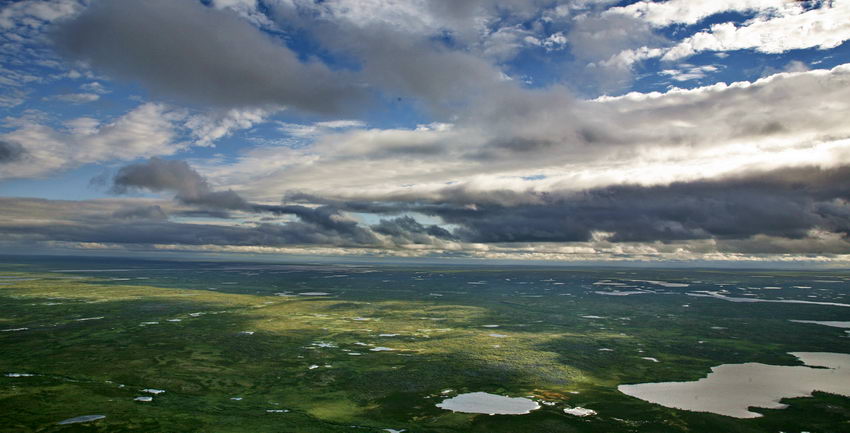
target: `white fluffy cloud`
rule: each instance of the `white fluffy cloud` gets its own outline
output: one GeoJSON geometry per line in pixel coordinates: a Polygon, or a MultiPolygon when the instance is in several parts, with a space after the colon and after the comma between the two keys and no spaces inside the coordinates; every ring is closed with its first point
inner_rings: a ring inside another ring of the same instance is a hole
{"type": "Polygon", "coordinates": [[[775,54],[797,49],[811,48],[824,49],[834,48],[850,38],[850,0],[835,0],[832,5],[826,4],[819,8],[799,13],[773,17],[758,17],[740,26],[730,23],[715,24],[708,30],[697,33],[680,42],[664,54],[662,60],[675,61],[705,51],[731,51],[745,49],[752,49],[759,52],[775,54]]]}
{"type": "Polygon", "coordinates": [[[803,165],[832,166],[850,162],[850,131],[845,114],[850,106],[850,64],[831,69],[778,74],[753,82],[723,83],[686,90],[676,88],[664,93],[632,93],[619,97],[577,102],[548,93],[525,99],[512,97],[513,104],[485,115],[465,118],[453,125],[440,124],[408,129],[367,129],[335,130],[313,126],[289,127],[291,132],[309,131],[313,144],[300,148],[266,146],[247,151],[233,164],[201,164],[202,171],[256,200],[275,201],[292,189],[316,194],[377,199],[401,194],[426,197],[452,183],[480,191],[581,189],[628,182],[650,185],[724,175],[741,170],[771,169],[803,165]]]}
{"type": "MultiPolygon", "coordinates": [[[[155,156],[173,155],[192,146],[207,147],[238,130],[247,129],[266,121],[268,117],[281,110],[276,108],[260,109],[237,109],[191,113],[187,110],[157,103],[144,103],[116,119],[104,121],[88,117],[73,118],[54,127],[44,113],[32,112],[18,118],[8,117],[3,122],[12,131],[0,135],[0,139],[24,150],[15,164],[5,164],[0,171],[0,179],[40,177],[58,170],[70,169],[83,164],[116,161],[124,161],[155,156]]],[[[79,103],[97,100],[97,94],[66,94],[53,97],[66,102],[79,103]]]]}
{"type": "Polygon", "coordinates": [[[673,80],[681,82],[705,78],[706,76],[719,70],[718,66],[710,65],[696,66],[688,64],[682,64],[678,68],[661,70],[660,74],[669,76],[673,80]]]}
{"type": "Polygon", "coordinates": [[[769,13],[799,8],[795,3],[787,0],[672,0],[661,2],[642,0],[626,6],[610,8],[605,14],[619,14],[628,15],[648,22],[657,27],[663,27],[675,24],[695,24],[710,16],[724,12],[746,12],[769,13]]]}
{"type": "Polygon", "coordinates": [[[186,121],[185,126],[190,129],[196,145],[206,147],[213,145],[215,141],[230,135],[235,131],[251,128],[255,125],[265,122],[268,117],[281,110],[280,108],[251,108],[247,109],[232,109],[221,112],[206,113],[193,115],[186,121]]]}
{"type": "Polygon", "coordinates": [[[97,101],[100,97],[100,95],[95,93],[69,93],[65,94],[56,95],[52,98],[61,101],[75,104],[79,104],[97,101]]]}
{"type": "Polygon", "coordinates": [[[24,1],[12,2],[4,6],[0,11],[0,29],[11,29],[17,26],[36,27],[40,27],[47,23],[63,18],[71,16],[80,11],[84,6],[84,2],[79,0],[22,0],[24,1]]]}
{"type": "Polygon", "coordinates": [[[798,6],[782,9],[781,13],[760,15],[739,25],[732,22],[713,24],[709,29],[698,32],[679,41],[670,48],[650,47],[646,46],[636,49],[626,49],[612,56],[602,64],[609,66],[627,67],[646,59],[659,57],[663,60],[672,62],[686,58],[701,52],[723,52],[748,49],[763,53],[776,54],[806,48],[826,49],[835,48],[850,39],[850,0],[835,0],[822,3],[816,8],[805,10],[798,6]]]}
{"type": "Polygon", "coordinates": [[[0,171],[0,179],[9,178],[39,177],[84,164],[116,160],[130,160],[141,157],[172,154],[183,148],[182,144],[174,143],[177,136],[176,123],[186,115],[160,104],[146,103],[113,120],[105,121],[84,117],[69,120],[59,127],[50,126],[44,116],[36,114],[15,118],[4,118],[5,126],[13,130],[0,136],[3,141],[13,143],[23,149],[17,161],[3,165],[0,171]]]}

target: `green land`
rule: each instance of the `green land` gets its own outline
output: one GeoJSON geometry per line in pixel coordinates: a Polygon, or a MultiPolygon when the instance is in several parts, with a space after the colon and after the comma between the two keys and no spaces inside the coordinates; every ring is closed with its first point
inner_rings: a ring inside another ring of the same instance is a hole
{"type": "Polygon", "coordinates": [[[827,271],[585,269],[532,267],[275,265],[265,264],[76,259],[5,259],[0,264],[0,432],[380,432],[390,429],[412,432],[850,432],[850,398],[817,392],[812,397],[783,400],[790,407],[780,410],[755,409],[764,417],[744,419],[667,408],[618,393],[619,384],[700,379],[718,364],[752,362],[781,365],[800,365],[788,352],[850,352],[850,339],[844,329],[790,322],[794,320],[850,320],[850,308],[840,306],[729,301],[688,295],[693,292],[727,290],[731,295],[762,299],[850,303],[850,272],[827,271]],[[525,415],[456,414],[435,406],[449,396],[478,391],[537,400],[543,407],[525,415]],[[61,420],[98,413],[106,418],[84,423],[60,425],[61,420]],[[598,415],[583,418],[563,413],[564,407],[592,408],[598,415]],[[596,293],[635,290],[652,292],[618,297],[596,293]],[[154,397],[150,402],[135,401],[140,396],[154,397]],[[155,396],[142,389],[165,390],[155,396]]]}

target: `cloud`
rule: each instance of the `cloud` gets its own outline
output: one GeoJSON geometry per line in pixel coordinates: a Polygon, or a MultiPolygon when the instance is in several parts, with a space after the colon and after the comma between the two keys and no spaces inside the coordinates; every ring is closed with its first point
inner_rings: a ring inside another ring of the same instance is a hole
{"type": "Polygon", "coordinates": [[[160,104],[146,103],[113,120],[102,121],[85,117],[70,120],[58,127],[51,126],[43,116],[37,115],[3,119],[11,131],[0,135],[1,140],[22,148],[28,157],[20,163],[5,167],[0,173],[0,179],[38,177],[57,171],[76,167],[83,164],[115,160],[127,160],[158,155],[171,155],[186,146],[176,141],[179,132],[177,124],[185,115],[160,104]]]}
{"type": "Polygon", "coordinates": [[[430,225],[426,226],[420,223],[410,216],[403,216],[392,219],[381,219],[379,223],[370,227],[375,232],[393,237],[396,243],[405,244],[432,244],[434,237],[442,239],[453,240],[457,238],[447,230],[437,225],[430,225]]]}
{"type": "Polygon", "coordinates": [[[116,210],[112,215],[115,219],[140,220],[166,220],[168,216],[159,205],[153,205],[149,206],[139,206],[127,207],[116,210]]]}
{"type": "Polygon", "coordinates": [[[89,117],[73,118],[55,126],[55,121],[42,113],[30,111],[19,117],[7,117],[3,120],[9,132],[0,134],[0,140],[23,151],[29,156],[24,160],[0,173],[0,180],[12,178],[36,178],[55,171],[71,169],[84,164],[112,161],[125,161],[141,158],[172,155],[194,146],[208,147],[237,130],[249,128],[266,121],[267,117],[279,110],[273,108],[235,109],[220,111],[192,112],[157,103],[143,103],[116,119],[100,120],[89,117]]]}
{"type": "Polygon", "coordinates": [[[250,108],[246,109],[232,109],[221,112],[215,112],[193,115],[186,121],[185,126],[190,129],[196,145],[206,147],[213,145],[215,141],[231,135],[234,131],[251,128],[255,125],[265,122],[268,117],[281,110],[280,108],[250,108]]]}
{"type": "Polygon", "coordinates": [[[296,205],[283,206],[249,203],[233,190],[218,191],[211,188],[206,180],[184,161],[153,158],[147,161],[122,167],[112,179],[112,193],[123,194],[135,189],[142,189],[154,192],[175,192],[175,199],[185,204],[203,207],[214,210],[237,210],[254,213],[270,213],[278,215],[296,215],[302,222],[285,224],[290,228],[309,226],[311,231],[317,235],[324,232],[343,237],[348,242],[359,244],[375,244],[379,241],[370,231],[359,226],[356,221],[340,213],[338,209],[329,206],[311,207],[296,205]]]}
{"type": "Polygon", "coordinates": [[[212,191],[206,180],[183,161],[153,158],[145,162],[129,165],[121,168],[113,178],[112,192],[122,194],[134,189],[144,189],[155,192],[176,192],[176,198],[182,202],[188,204],[208,206],[214,209],[245,209],[249,207],[248,203],[232,190],[224,191],[212,191]]]}
{"type": "Polygon", "coordinates": [[[68,94],[62,94],[53,96],[52,98],[61,101],[75,104],[79,104],[97,101],[100,97],[100,95],[95,93],[70,93],[68,94]]]}
{"type": "MultiPolygon", "coordinates": [[[[503,57],[510,59],[532,47],[547,54],[545,62],[557,65],[559,82],[581,92],[592,94],[615,92],[624,88],[632,82],[631,64],[609,60],[619,53],[630,53],[646,46],[668,46],[668,39],[653,30],[652,26],[644,21],[627,14],[610,14],[603,11],[611,1],[571,1],[560,3],[550,4],[551,8],[544,8],[537,19],[530,23],[520,21],[508,27],[497,18],[487,22],[493,24],[493,30],[488,33],[490,40],[485,40],[483,46],[490,51],[504,52],[503,57]],[[563,51],[563,55],[556,52],[563,51]]],[[[513,67],[509,64],[505,71],[511,71],[513,67]]],[[[533,75],[522,80],[534,79],[533,75]]],[[[531,50],[531,55],[539,54],[531,50]]]]}
{"type": "MultiPolygon", "coordinates": [[[[717,66],[711,65],[696,66],[688,64],[683,64],[678,67],[679,68],[662,70],[659,74],[668,76],[673,80],[681,82],[701,79],[705,78],[708,74],[716,72],[720,69],[717,66]]],[[[802,72],[798,70],[788,72],[802,72]]]]}
{"type": "Polygon", "coordinates": [[[19,88],[27,86],[29,84],[42,81],[42,78],[38,76],[25,71],[9,69],[0,65],[0,72],[2,72],[2,76],[0,76],[0,85],[9,88],[19,88]]]}
{"type": "MultiPolygon", "coordinates": [[[[626,15],[614,14],[590,14],[580,16],[573,22],[567,35],[571,48],[571,53],[579,60],[583,62],[597,63],[606,60],[619,53],[650,45],[665,44],[666,39],[654,33],[649,25],[642,21],[626,15]]],[[[619,72],[615,70],[610,73],[619,72]]]]}
{"type": "Polygon", "coordinates": [[[518,85],[507,80],[498,62],[507,60],[523,47],[535,46],[531,38],[541,40],[547,36],[538,29],[532,31],[521,28],[522,23],[535,17],[545,2],[476,0],[463,2],[445,1],[412,1],[372,0],[366,1],[338,0],[323,2],[296,0],[291,2],[278,2],[271,9],[276,23],[284,29],[305,34],[334,56],[359,65],[361,79],[390,100],[414,98],[413,103],[426,108],[443,120],[450,118],[464,108],[482,103],[476,100],[518,85]]]}
{"type": "Polygon", "coordinates": [[[106,94],[111,92],[107,88],[100,83],[95,81],[81,85],[80,87],[82,90],[96,94],[106,94]]]}
{"type": "MultiPolygon", "coordinates": [[[[233,220],[215,224],[204,221],[170,221],[167,215],[190,215],[184,204],[158,201],[118,200],[70,201],[0,198],[0,241],[8,246],[10,242],[102,244],[116,246],[186,250],[277,252],[282,253],[331,251],[335,254],[350,254],[462,256],[496,259],[589,260],[847,260],[850,243],[850,166],[825,170],[814,167],[766,172],[759,174],[648,187],[621,185],[584,191],[539,193],[480,192],[448,187],[434,200],[363,202],[340,201],[313,197],[287,197],[289,201],[315,202],[312,206],[292,204],[253,209],[247,212],[298,215],[298,221],[243,223],[233,220]],[[345,216],[345,212],[367,212],[379,215],[403,214],[369,226],[345,216]],[[457,227],[451,231],[441,225],[426,225],[406,214],[411,213],[429,215],[457,227]]],[[[152,187],[198,189],[198,178],[185,175],[148,182],[152,187]]],[[[242,221],[247,213],[240,211],[242,221]]]]}
{"type": "Polygon", "coordinates": [[[279,130],[287,135],[298,138],[312,138],[326,134],[335,130],[342,130],[352,128],[362,128],[366,126],[365,122],[354,120],[336,120],[332,121],[316,122],[312,124],[302,124],[279,122],[279,130]]]}
{"type": "MultiPolygon", "coordinates": [[[[500,61],[506,61],[516,56],[520,51],[529,46],[542,46],[543,42],[536,37],[536,32],[524,28],[520,25],[500,27],[489,33],[486,38],[481,41],[481,51],[484,56],[500,61]]],[[[549,46],[554,47],[557,39],[549,41],[549,46]]]]}
{"type": "Polygon", "coordinates": [[[148,204],[139,203],[140,199],[126,200],[107,199],[84,201],[72,201],[6,198],[0,197],[0,242],[53,243],[57,242],[135,246],[152,246],[158,244],[170,244],[188,247],[203,245],[246,246],[328,245],[342,247],[360,246],[372,248],[385,245],[368,230],[327,209],[318,209],[311,216],[309,208],[294,211],[305,217],[305,221],[292,221],[281,224],[263,223],[244,224],[236,222],[218,223],[187,221],[187,209],[182,205],[159,201],[148,204]],[[170,220],[167,215],[184,215],[179,222],[170,220]]]}
{"type": "Polygon", "coordinates": [[[433,45],[431,42],[401,37],[390,32],[377,29],[353,35],[350,43],[355,45],[343,48],[360,54],[363,59],[363,73],[372,83],[381,83],[381,87],[389,92],[397,92],[417,98],[425,102],[430,109],[450,115],[460,107],[464,107],[471,103],[471,97],[477,95],[485,96],[504,87],[514,87],[511,83],[503,81],[501,71],[486,60],[470,54],[433,45]]]}
{"type": "Polygon", "coordinates": [[[0,164],[8,163],[20,160],[26,153],[22,146],[14,142],[0,141],[0,164]]]}
{"type": "Polygon", "coordinates": [[[784,72],[805,72],[811,70],[808,65],[804,62],[796,60],[792,60],[783,68],[784,72]]]}
{"type": "MultiPolygon", "coordinates": [[[[390,214],[413,212],[440,218],[444,223],[459,227],[451,234],[458,239],[470,243],[586,242],[596,239],[598,233],[608,233],[604,238],[606,242],[663,242],[705,239],[750,239],[757,236],[801,240],[815,230],[847,236],[850,232],[850,180],[850,166],[832,169],[808,168],[783,169],[755,174],[654,186],[617,185],[580,191],[521,192],[501,191],[476,191],[450,185],[429,200],[400,196],[380,202],[354,202],[319,200],[323,205],[351,211],[390,214]]],[[[377,228],[391,234],[394,227],[409,221],[401,220],[382,222],[377,228]]],[[[406,230],[411,233],[422,233],[424,227],[406,230]]],[[[315,200],[302,195],[301,200],[315,200]]]]}
{"type": "Polygon", "coordinates": [[[62,52],[74,59],[88,62],[96,69],[121,79],[142,83],[156,94],[168,98],[180,98],[195,103],[237,108],[285,105],[312,112],[333,113],[363,101],[364,92],[351,75],[343,71],[334,71],[318,60],[301,61],[294,52],[231,12],[206,7],[195,1],[148,0],[143,2],[127,0],[104,0],[93,4],[77,17],[61,25],[54,33],[55,42],[62,52]]]}
{"type": "Polygon", "coordinates": [[[228,9],[237,13],[244,19],[259,27],[274,27],[273,23],[261,10],[263,3],[259,0],[215,0],[211,2],[213,7],[220,9],[228,9]]]}
{"type": "MultiPolygon", "coordinates": [[[[605,60],[602,64],[624,68],[630,68],[633,64],[651,58],[660,58],[664,61],[673,62],[707,51],[723,52],[750,49],[760,53],[777,54],[795,50],[813,48],[824,50],[837,47],[850,38],[850,0],[836,0],[828,2],[819,2],[818,7],[806,10],[796,5],[783,8],[780,13],[759,15],[740,25],[730,22],[712,24],[707,30],[700,31],[679,41],[671,47],[661,47],[649,45],[634,49],[625,49],[605,60]]],[[[744,1],[743,6],[753,6],[744,1]]]]}
{"type": "MultiPolygon", "coordinates": [[[[745,49],[768,53],[805,47],[828,48],[844,42],[846,2],[787,2],[776,0],[613,1],[435,0],[273,0],[150,1],[106,0],[70,7],[70,0],[18,3],[0,13],[4,53],[45,43],[39,35],[44,23],[57,22],[52,39],[78,72],[46,74],[65,66],[32,50],[13,60],[35,66],[0,74],[0,86],[21,91],[0,102],[12,105],[59,90],[51,101],[85,102],[113,90],[107,103],[118,103],[131,89],[92,74],[83,63],[113,79],[139,84],[167,103],[146,103],[112,117],[93,117],[115,106],[104,103],[64,108],[87,115],[70,119],[22,108],[5,118],[0,140],[0,178],[36,177],[90,163],[124,161],[110,184],[113,193],[150,192],[175,198],[168,200],[44,204],[45,222],[28,222],[19,215],[0,223],[0,239],[174,248],[288,250],[298,245],[384,254],[457,254],[481,257],[615,257],[619,255],[681,257],[824,252],[845,254],[849,197],[838,185],[849,180],[850,146],[848,64],[821,71],[796,62],[760,80],[581,100],[572,93],[586,91],[580,80],[596,80],[602,89],[616,90],[632,81],[633,65],[647,59],[682,60],[693,53],[745,49]],[[169,158],[194,146],[210,146],[229,137],[226,148],[208,158],[209,148],[187,156],[193,164],[169,158]],[[549,79],[558,76],[569,82],[542,87],[523,78],[525,65],[549,79]],[[700,29],[691,25],[729,11],[744,19],[700,29]],[[360,118],[345,111],[376,102],[385,110],[360,118]],[[303,117],[304,111],[345,116],[303,117]],[[239,147],[242,136],[257,147],[239,147]],[[273,119],[272,127],[254,128],[273,119]]],[[[649,86],[711,78],[720,66],[675,64],[640,83],[649,86]]],[[[8,202],[40,213],[34,202],[8,202]]]]}
{"type": "Polygon", "coordinates": [[[352,245],[346,240],[334,235],[315,230],[311,225],[297,224],[283,226],[267,224],[253,227],[226,226],[210,224],[196,224],[149,220],[117,221],[101,221],[97,224],[75,221],[64,224],[46,225],[6,224],[0,225],[0,233],[6,236],[24,236],[37,241],[49,241],[140,245],[150,245],[160,243],[188,246],[207,245],[256,246],[277,246],[311,244],[352,245]]]}
{"type": "MultiPolygon", "coordinates": [[[[49,70],[58,72],[63,66],[45,42],[44,33],[51,23],[66,19],[76,14],[85,7],[86,0],[21,0],[0,2],[0,78],[0,107],[16,107],[26,102],[29,96],[35,92],[38,87],[53,82],[55,77],[44,71],[49,70]]],[[[55,86],[47,91],[51,93],[56,91],[55,86]]]]}
{"type": "Polygon", "coordinates": [[[656,27],[664,27],[674,24],[695,24],[712,15],[728,12],[749,12],[770,13],[798,7],[786,0],[670,0],[663,2],[656,2],[643,0],[624,6],[609,8],[604,14],[623,14],[646,21],[656,27]]]}
{"type": "Polygon", "coordinates": [[[555,51],[559,50],[564,49],[569,41],[567,37],[561,32],[556,32],[547,36],[545,39],[541,41],[541,45],[548,51],[555,51]]]}
{"type": "Polygon", "coordinates": [[[56,0],[52,1],[34,0],[24,0],[5,5],[0,11],[0,29],[11,29],[23,23],[28,26],[33,27],[37,27],[47,23],[71,16],[78,12],[82,6],[81,2],[76,0],[56,0]]]}
{"type": "Polygon", "coordinates": [[[305,126],[316,135],[302,147],[262,146],[244,151],[233,163],[197,164],[199,171],[237,189],[250,200],[275,201],[292,189],[320,196],[380,200],[402,195],[427,199],[450,183],[481,191],[496,190],[523,191],[530,188],[543,192],[571,189],[578,190],[628,182],[650,185],[715,177],[732,173],[807,165],[833,166],[850,163],[850,128],[844,116],[850,99],[850,66],[842,65],[832,69],[778,74],[751,82],[721,83],[689,89],[674,88],[664,92],[636,93],[577,102],[564,89],[520,90],[494,99],[452,124],[434,124],[411,128],[330,130],[305,126]],[[527,181],[526,177],[543,174],[542,178],[527,181]]]}
{"type": "Polygon", "coordinates": [[[17,89],[13,90],[9,90],[6,94],[0,95],[0,107],[7,107],[7,108],[19,106],[25,102],[29,93],[30,92],[22,90],[17,89]]]}
{"type": "Polygon", "coordinates": [[[740,26],[730,22],[711,25],[709,30],[697,33],[679,42],[662,56],[662,60],[675,61],[705,51],[730,51],[748,49],[770,54],[781,53],[796,49],[815,48],[823,50],[837,47],[850,38],[850,0],[837,0],[829,3],[824,2],[821,7],[800,13],[775,17],[758,17],[740,26]]]}

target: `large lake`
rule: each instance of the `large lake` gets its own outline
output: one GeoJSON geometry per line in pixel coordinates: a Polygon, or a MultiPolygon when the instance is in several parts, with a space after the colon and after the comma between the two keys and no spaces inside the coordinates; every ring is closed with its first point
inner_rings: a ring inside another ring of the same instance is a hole
{"type": "Polygon", "coordinates": [[[850,354],[815,352],[793,352],[792,354],[802,361],[806,366],[780,366],[757,363],[727,364],[713,367],[707,377],[691,382],[672,382],[619,385],[618,390],[628,395],[668,407],[701,412],[709,412],[739,418],[753,418],[763,416],[759,413],[750,411],[749,407],[780,409],[787,407],[779,401],[784,398],[804,397],[811,396],[813,391],[819,391],[850,396],[850,354]]]}

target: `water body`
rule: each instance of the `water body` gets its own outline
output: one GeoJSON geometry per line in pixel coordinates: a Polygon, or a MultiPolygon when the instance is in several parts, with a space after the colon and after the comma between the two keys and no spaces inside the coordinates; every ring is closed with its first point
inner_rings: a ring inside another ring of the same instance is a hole
{"type": "Polygon", "coordinates": [[[701,297],[706,297],[719,299],[732,302],[747,303],[761,302],[768,303],[784,303],[801,304],[820,305],[846,307],[850,307],[850,304],[830,302],[822,302],[798,300],[791,300],[767,299],[751,298],[731,297],[723,295],[717,292],[709,291],[700,291],[696,292],[687,293],[688,296],[701,297]]]}
{"type": "Polygon", "coordinates": [[[840,328],[850,328],[850,321],[826,321],[804,320],[789,320],[794,323],[815,324],[825,326],[840,328]]]}
{"type": "Polygon", "coordinates": [[[624,296],[644,294],[651,294],[656,293],[651,291],[607,291],[609,292],[602,291],[595,291],[594,293],[599,295],[614,296],[624,296]]]}
{"type": "Polygon", "coordinates": [[[700,412],[709,412],[737,418],[755,418],[763,415],[748,410],[749,406],[772,409],[782,409],[788,406],[779,402],[782,398],[811,397],[813,390],[850,396],[850,354],[815,352],[793,352],[792,354],[802,361],[806,366],[779,366],[757,363],[725,364],[712,368],[707,377],[691,382],[673,382],[620,385],[618,390],[628,395],[668,407],[700,412]]]}
{"type": "Polygon", "coordinates": [[[507,414],[512,415],[527,414],[534,410],[539,409],[540,405],[536,402],[526,398],[518,397],[514,398],[481,392],[474,392],[459,395],[455,397],[447,399],[435,406],[456,412],[468,413],[487,414],[491,415],[500,414],[507,414]]]}
{"type": "Polygon", "coordinates": [[[72,418],[71,418],[58,422],[57,424],[61,425],[90,422],[105,418],[105,415],[84,415],[72,418]]]}
{"type": "Polygon", "coordinates": [[[676,283],[663,281],[649,280],[630,280],[636,282],[642,282],[656,285],[669,288],[681,288],[688,287],[691,285],[687,283],[676,283]]]}

